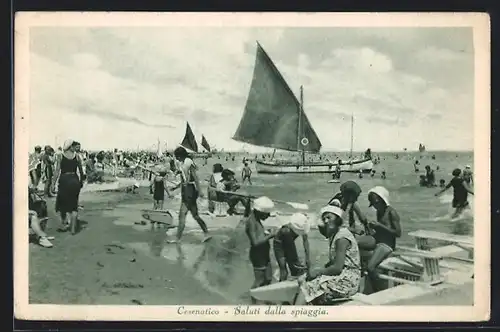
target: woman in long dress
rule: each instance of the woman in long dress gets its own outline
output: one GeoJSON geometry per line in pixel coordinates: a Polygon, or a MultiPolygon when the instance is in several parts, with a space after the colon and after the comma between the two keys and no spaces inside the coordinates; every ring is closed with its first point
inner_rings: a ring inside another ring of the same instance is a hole
{"type": "Polygon", "coordinates": [[[54,175],[54,182],[58,181],[58,188],[55,207],[56,212],[60,212],[61,224],[58,230],[63,232],[68,230],[67,218],[69,215],[72,235],[76,233],[78,210],[78,201],[81,188],[85,179],[85,176],[83,172],[82,161],[76,151],[76,147],[80,144],[72,140],[67,140],[64,144],[62,152],[56,162],[56,167],[54,175]],[[79,176],[77,173],[78,169],[79,176]]]}
{"type": "Polygon", "coordinates": [[[359,247],[355,237],[344,223],[342,216],[344,211],[339,207],[328,205],[321,210],[321,223],[325,225],[326,229],[325,235],[329,241],[329,262],[322,268],[309,271],[305,282],[301,282],[301,291],[296,300],[295,305],[302,305],[308,303],[322,305],[334,304],[336,300],[350,297],[359,291],[361,280],[361,267],[359,247]]]}

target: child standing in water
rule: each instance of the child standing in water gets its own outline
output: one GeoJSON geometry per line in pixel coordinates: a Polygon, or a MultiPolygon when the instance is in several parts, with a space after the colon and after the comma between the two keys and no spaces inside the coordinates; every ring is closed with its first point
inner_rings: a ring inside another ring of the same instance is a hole
{"type": "Polygon", "coordinates": [[[167,173],[165,170],[161,170],[157,175],[155,175],[153,180],[151,184],[153,191],[153,196],[154,200],[153,209],[156,210],[163,210],[164,202],[164,193],[166,192],[169,198],[173,198],[168,189],[166,182],[166,177],[167,173]]]}

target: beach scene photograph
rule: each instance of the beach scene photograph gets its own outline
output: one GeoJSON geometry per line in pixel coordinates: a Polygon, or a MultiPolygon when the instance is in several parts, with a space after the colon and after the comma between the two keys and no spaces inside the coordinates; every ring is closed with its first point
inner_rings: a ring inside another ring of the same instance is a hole
{"type": "MultiPolygon", "coordinates": [[[[356,26],[215,24],[201,20],[183,24],[138,24],[124,18],[119,23],[71,24],[46,21],[23,30],[24,83],[23,120],[16,131],[23,134],[23,168],[16,164],[16,187],[15,216],[22,247],[26,302],[30,305],[124,306],[132,310],[149,306],[175,306],[176,317],[224,313],[239,317],[276,314],[299,305],[295,318],[314,315],[311,310],[342,310],[362,306],[465,306],[472,310],[477,300],[477,267],[475,187],[489,190],[489,181],[478,177],[477,137],[477,42],[473,27],[461,24],[440,26],[356,26]],[[219,312],[218,305],[231,309],[219,312]]],[[[490,234],[482,232],[487,247],[490,234]]]]}

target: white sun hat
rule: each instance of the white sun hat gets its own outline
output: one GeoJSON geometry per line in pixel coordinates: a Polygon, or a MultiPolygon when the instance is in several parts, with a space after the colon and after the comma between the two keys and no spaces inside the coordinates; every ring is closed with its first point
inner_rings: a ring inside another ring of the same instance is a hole
{"type": "Polygon", "coordinates": [[[369,190],[368,194],[373,193],[380,197],[385,203],[388,207],[390,205],[389,198],[389,192],[385,187],[381,186],[377,186],[369,190]]]}
{"type": "Polygon", "coordinates": [[[310,226],[309,219],[307,215],[303,213],[295,213],[288,219],[288,223],[287,223],[292,230],[299,235],[303,236],[304,235],[308,234],[310,230],[310,226]]]}
{"type": "Polygon", "coordinates": [[[273,201],[269,198],[265,196],[262,196],[254,200],[253,208],[258,211],[265,213],[271,213],[274,208],[274,204],[273,201]]]}
{"type": "Polygon", "coordinates": [[[63,150],[66,151],[73,145],[74,141],[71,139],[69,139],[65,141],[63,145],[63,150]]]}
{"type": "Polygon", "coordinates": [[[322,220],[322,218],[323,214],[328,212],[333,214],[341,218],[343,218],[344,210],[343,210],[339,207],[330,205],[326,205],[328,206],[323,207],[320,211],[318,223],[320,225],[324,224],[322,220]]]}

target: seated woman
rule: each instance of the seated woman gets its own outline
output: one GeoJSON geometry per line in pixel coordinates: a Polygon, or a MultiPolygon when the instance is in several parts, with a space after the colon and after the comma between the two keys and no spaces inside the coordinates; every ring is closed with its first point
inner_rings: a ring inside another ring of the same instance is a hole
{"type": "Polygon", "coordinates": [[[209,181],[209,185],[207,189],[208,205],[208,209],[210,213],[214,213],[215,209],[215,202],[219,200],[217,192],[218,189],[221,190],[223,189],[223,185],[221,182],[222,178],[221,174],[223,170],[223,166],[219,163],[213,164],[213,172],[211,176],[209,181]]]}
{"type": "Polygon", "coordinates": [[[280,273],[280,281],[285,281],[288,277],[288,268],[292,277],[297,277],[305,273],[310,267],[310,255],[308,235],[310,228],[309,219],[304,213],[294,213],[278,231],[274,239],[273,245],[275,257],[279,267],[280,273]],[[294,241],[300,236],[302,239],[305,255],[305,266],[299,259],[296,246],[294,241]]]}
{"type": "Polygon", "coordinates": [[[324,235],[329,241],[329,259],[324,268],[309,271],[305,282],[300,282],[300,292],[295,302],[295,305],[303,305],[307,303],[319,305],[325,305],[334,304],[336,300],[350,297],[357,293],[359,289],[361,281],[360,255],[357,241],[354,236],[344,224],[342,217],[344,211],[338,207],[328,205],[320,211],[321,220],[320,225],[324,226],[326,231],[324,235]]]}
{"type": "Polygon", "coordinates": [[[47,219],[47,209],[45,201],[36,199],[33,189],[29,188],[28,196],[29,202],[28,201],[29,212],[28,210],[29,227],[30,231],[32,231],[37,238],[38,244],[43,247],[50,248],[54,245],[49,241],[55,239],[52,237],[50,237],[44,232],[40,218],[41,219],[47,219]]]}
{"type": "Polygon", "coordinates": [[[241,203],[245,208],[244,216],[246,217],[250,215],[250,199],[245,196],[236,195],[231,193],[224,193],[224,191],[234,192],[239,190],[240,186],[235,178],[235,173],[228,169],[224,169],[221,174],[221,182],[223,185],[223,189],[221,194],[221,200],[226,201],[230,208],[226,211],[229,215],[233,215],[235,212],[235,208],[238,203],[241,203]]]}
{"type": "Polygon", "coordinates": [[[387,189],[381,186],[378,186],[371,189],[368,194],[369,205],[375,208],[377,217],[377,221],[368,223],[373,231],[376,244],[375,248],[367,264],[367,272],[370,279],[373,291],[378,291],[383,289],[377,285],[378,274],[377,270],[379,265],[395,250],[396,243],[396,239],[401,236],[400,218],[397,212],[389,203],[389,193],[387,189]]]}

